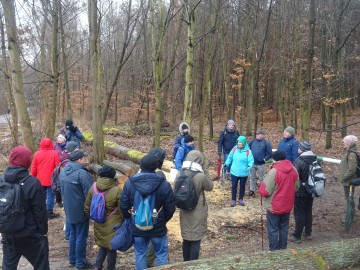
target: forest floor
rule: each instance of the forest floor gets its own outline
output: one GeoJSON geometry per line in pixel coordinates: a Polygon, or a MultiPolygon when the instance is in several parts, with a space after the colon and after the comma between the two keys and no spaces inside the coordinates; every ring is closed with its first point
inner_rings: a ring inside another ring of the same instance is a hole
{"type": "MultiPolygon", "coordinates": [[[[229,207],[231,190],[231,185],[228,180],[223,188],[218,181],[214,181],[215,186],[213,191],[205,193],[209,205],[208,232],[202,240],[200,258],[209,258],[220,255],[241,254],[249,254],[262,251],[262,239],[264,239],[264,250],[268,251],[268,243],[266,233],[266,215],[264,209],[262,214],[259,195],[252,197],[245,197],[246,206],[229,207]]],[[[360,219],[353,224],[349,234],[345,234],[341,218],[345,216],[346,206],[342,185],[335,180],[339,169],[337,164],[323,163],[323,167],[327,177],[325,196],[314,199],[313,214],[313,240],[303,240],[301,244],[288,243],[288,249],[308,247],[326,242],[360,237],[360,219]]],[[[67,269],[68,265],[67,255],[68,249],[68,243],[64,237],[64,210],[56,208],[55,212],[61,213],[61,218],[49,220],[49,233],[50,259],[51,269],[67,269]]],[[[169,249],[170,264],[182,261],[181,236],[179,222],[179,211],[177,210],[168,225],[169,249]]],[[[320,132],[312,131],[310,135],[314,153],[318,155],[340,159],[342,153],[340,133],[336,132],[333,136],[333,148],[325,151],[325,134],[320,134],[320,132]]],[[[106,136],[105,140],[113,141],[121,145],[146,153],[151,148],[152,140],[150,135],[137,135],[132,138],[106,136]]],[[[264,129],[267,133],[266,137],[272,144],[275,149],[282,136],[283,129],[280,124],[275,122],[264,123],[264,129]]],[[[216,140],[205,142],[204,152],[210,161],[210,170],[212,177],[216,178],[217,154],[217,147],[216,140]]],[[[127,253],[118,252],[117,269],[135,269],[135,259],[133,247],[127,253]]],[[[93,239],[93,226],[91,223],[87,252],[89,260],[95,261],[97,249],[93,239]]],[[[170,157],[172,153],[172,146],[174,138],[162,140],[161,147],[165,149],[170,157]]],[[[360,125],[348,126],[348,134],[360,134],[360,125]]],[[[26,260],[22,259],[18,269],[32,269],[26,260]]],[[[289,237],[294,229],[294,219],[291,213],[289,237]]],[[[223,127],[223,123],[218,122],[215,127],[216,135],[223,127]]],[[[314,118],[312,125],[313,130],[320,126],[320,122],[314,118]]],[[[358,113],[348,118],[348,123],[355,123],[358,113]]],[[[90,145],[85,145],[86,150],[91,151],[90,145]]],[[[355,198],[356,212],[358,203],[356,194],[355,198]]],[[[197,135],[196,127],[191,133],[197,135]]],[[[247,183],[246,195],[249,189],[249,183],[247,183]]],[[[177,128],[170,132],[176,134],[177,128]]],[[[115,157],[110,158],[116,162],[115,157]]],[[[81,130],[85,130],[78,124],[81,130]]]]}

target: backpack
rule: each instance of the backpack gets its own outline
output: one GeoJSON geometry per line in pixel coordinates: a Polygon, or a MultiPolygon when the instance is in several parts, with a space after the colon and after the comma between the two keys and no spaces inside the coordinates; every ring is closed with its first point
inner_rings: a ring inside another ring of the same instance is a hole
{"type": "Polygon", "coordinates": [[[29,175],[17,183],[7,183],[2,175],[0,179],[0,233],[13,234],[17,232],[25,227],[25,208],[23,204],[22,199],[21,187],[25,180],[31,175],[29,175]]]}
{"type": "MultiPolygon", "coordinates": [[[[248,157],[250,151],[248,148],[246,151],[246,156],[248,157]]],[[[237,147],[236,145],[233,149],[233,155],[236,151],[237,147]]]]}
{"type": "Polygon", "coordinates": [[[176,178],[174,191],[175,203],[178,208],[185,210],[192,210],[196,207],[198,202],[198,198],[199,198],[197,193],[193,182],[193,177],[199,172],[193,172],[189,175],[185,175],[184,171],[182,170],[181,169],[179,177],[177,179],[176,178]]]}
{"type": "MultiPolygon", "coordinates": [[[[108,191],[108,190],[102,192],[98,191],[96,187],[96,183],[94,183],[93,186],[94,193],[91,200],[90,207],[90,219],[98,223],[104,223],[106,220],[106,205],[105,196],[108,191]]],[[[109,216],[110,216],[115,212],[116,208],[115,208],[109,216]]]]}
{"type": "Polygon", "coordinates": [[[305,184],[305,188],[308,193],[314,198],[317,197],[321,197],[324,193],[325,183],[326,179],[323,171],[320,165],[317,160],[309,164],[309,174],[308,179],[305,184]]]}
{"type": "Polygon", "coordinates": [[[62,166],[65,162],[69,162],[69,159],[65,159],[56,166],[52,174],[50,180],[51,178],[51,187],[54,193],[55,192],[58,190],[58,179],[60,172],[62,168],[62,166]]]}
{"type": "Polygon", "coordinates": [[[356,177],[359,178],[360,178],[360,158],[358,153],[354,151],[349,150],[347,155],[346,160],[348,160],[348,156],[351,152],[355,154],[357,158],[357,164],[356,177]]]}
{"type": "Polygon", "coordinates": [[[135,227],[141,230],[146,231],[153,229],[154,225],[156,225],[158,214],[162,209],[162,206],[159,211],[156,211],[155,206],[155,193],[145,196],[144,196],[137,190],[135,190],[134,200],[133,207],[131,210],[135,227]]]}
{"type": "Polygon", "coordinates": [[[133,245],[134,241],[133,230],[132,226],[131,221],[130,219],[125,219],[125,220],[115,233],[111,241],[110,242],[112,250],[116,250],[125,252],[133,245]]]}

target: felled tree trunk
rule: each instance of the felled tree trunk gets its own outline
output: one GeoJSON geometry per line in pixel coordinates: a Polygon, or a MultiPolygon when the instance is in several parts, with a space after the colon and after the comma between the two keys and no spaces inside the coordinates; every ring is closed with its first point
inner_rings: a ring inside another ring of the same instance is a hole
{"type": "MultiPolygon", "coordinates": [[[[128,178],[128,176],[118,171],[114,168],[116,171],[116,175],[115,178],[117,179],[118,183],[118,185],[122,188],[125,182],[128,178]]],[[[87,167],[89,171],[95,174],[97,174],[98,171],[102,166],[98,164],[94,163],[93,163],[88,166],[87,167]]]]}
{"type": "Polygon", "coordinates": [[[133,168],[125,164],[114,162],[112,162],[108,160],[104,160],[103,163],[105,165],[106,165],[110,166],[124,174],[124,175],[129,176],[130,176],[136,173],[138,171],[133,168]]]}
{"type": "Polygon", "coordinates": [[[159,268],[162,269],[175,269],[179,270],[186,269],[212,269],[216,270],[223,269],[245,269],[249,270],[254,269],[324,269],[341,269],[347,267],[352,267],[360,265],[360,257],[359,253],[360,247],[360,238],[353,239],[334,242],[329,242],[307,248],[299,249],[290,249],[273,252],[268,252],[240,255],[226,255],[207,259],[169,265],[159,268]]]}

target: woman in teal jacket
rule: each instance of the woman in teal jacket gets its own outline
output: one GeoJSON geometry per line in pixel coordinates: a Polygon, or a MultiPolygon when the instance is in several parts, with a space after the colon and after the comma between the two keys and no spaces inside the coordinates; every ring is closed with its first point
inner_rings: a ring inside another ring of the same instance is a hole
{"type": "Polygon", "coordinates": [[[230,206],[233,207],[236,205],[236,198],[238,182],[240,181],[239,201],[238,202],[239,205],[244,206],[245,204],[243,199],[245,192],[245,187],[246,183],[250,170],[254,163],[253,155],[246,142],[246,137],[240,135],[237,140],[237,145],[231,151],[225,163],[225,166],[228,167],[231,165],[231,170],[230,170],[232,185],[232,200],[230,206]]]}

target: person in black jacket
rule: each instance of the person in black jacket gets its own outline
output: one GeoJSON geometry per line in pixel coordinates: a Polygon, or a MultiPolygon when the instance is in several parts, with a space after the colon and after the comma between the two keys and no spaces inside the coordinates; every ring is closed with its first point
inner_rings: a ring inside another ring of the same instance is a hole
{"type": "MultiPolygon", "coordinates": [[[[220,134],[218,142],[218,154],[220,158],[223,152],[224,156],[224,160],[223,163],[225,163],[231,150],[236,146],[237,146],[237,140],[240,135],[236,128],[234,120],[228,120],[227,124],[224,129],[220,134]]],[[[230,170],[230,168],[227,168],[227,174],[230,170]]]]}
{"type": "Polygon", "coordinates": [[[9,270],[16,270],[21,256],[24,256],[32,265],[36,269],[46,270],[50,269],[49,264],[49,248],[47,235],[48,231],[48,220],[45,202],[45,198],[42,187],[38,179],[29,175],[28,169],[32,161],[32,153],[30,149],[24,146],[17,146],[10,152],[9,161],[10,166],[6,169],[3,177],[5,182],[12,183],[16,183],[25,179],[21,187],[22,197],[26,211],[25,218],[25,227],[21,230],[12,235],[6,234],[2,234],[3,255],[2,269],[9,270]]]}
{"type": "Polygon", "coordinates": [[[304,230],[304,237],[307,241],[312,239],[312,213],[313,199],[312,195],[307,192],[305,188],[305,183],[307,182],[310,170],[309,171],[310,164],[312,164],[317,158],[311,150],[311,143],[308,141],[304,141],[299,144],[298,152],[300,156],[295,160],[293,165],[298,170],[299,177],[301,184],[299,189],[295,194],[294,214],[295,222],[295,229],[292,237],[289,238],[289,241],[297,243],[301,243],[301,237],[304,230]]]}
{"type": "Polygon", "coordinates": [[[124,219],[131,218],[129,211],[134,205],[134,199],[136,190],[144,196],[155,194],[155,208],[158,213],[157,222],[151,230],[141,230],[136,227],[133,220],[134,247],[136,259],[136,270],[146,269],[146,254],[150,240],[154,247],[156,255],[156,266],[164,265],[168,263],[168,244],[166,223],[171,219],[175,210],[175,201],[172,189],[169,183],[166,179],[155,172],[158,166],[158,161],[156,157],[152,155],[146,155],[141,159],[140,164],[141,172],[134,175],[126,181],[121,195],[120,204],[121,209],[124,219]]]}

